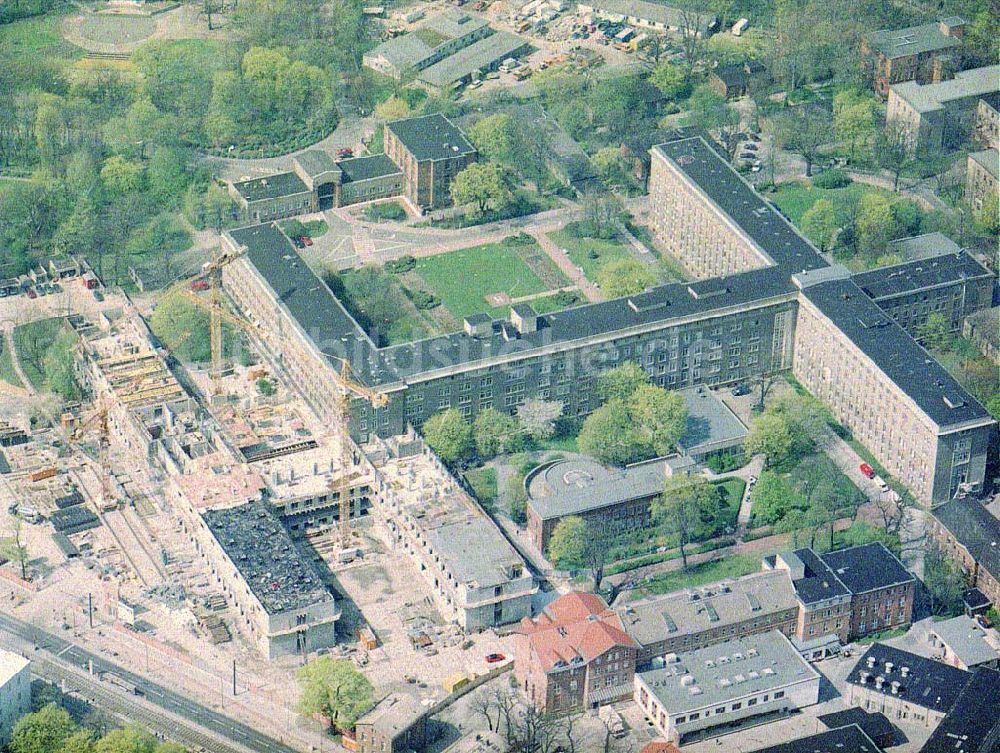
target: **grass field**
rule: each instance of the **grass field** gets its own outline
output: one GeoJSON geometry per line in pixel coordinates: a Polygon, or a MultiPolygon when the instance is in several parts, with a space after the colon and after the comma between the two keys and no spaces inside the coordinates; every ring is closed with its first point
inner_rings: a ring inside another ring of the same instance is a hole
{"type": "Polygon", "coordinates": [[[74,60],[83,56],[83,51],[67,42],[61,37],[60,26],[64,16],[60,14],[50,14],[21,20],[0,26],[0,50],[16,54],[21,59],[34,61],[39,63],[54,62],[60,59],[74,60]]]}
{"type": "MultiPolygon", "coordinates": [[[[544,292],[548,289],[539,277],[518,255],[518,250],[503,244],[488,244],[419,259],[415,271],[425,282],[430,290],[440,297],[443,304],[454,317],[460,320],[469,315],[487,312],[501,316],[507,307],[491,307],[485,296],[503,291],[513,298],[544,292]]],[[[529,250],[531,246],[521,246],[520,250],[529,250]]]]}
{"type": "Polygon", "coordinates": [[[0,380],[17,387],[22,387],[23,385],[16,373],[13,364],[10,351],[6,346],[7,342],[5,338],[0,338],[0,380]]]}
{"type": "Polygon", "coordinates": [[[648,593],[655,594],[663,594],[684,588],[696,587],[728,578],[735,578],[754,572],[760,568],[761,555],[731,555],[721,559],[690,566],[687,572],[681,569],[660,574],[652,578],[644,588],[632,592],[635,598],[640,598],[648,593]]]}
{"type": "Polygon", "coordinates": [[[842,188],[832,189],[817,188],[802,182],[781,183],[773,194],[769,197],[794,224],[799,225],[802,217],[818,199],[827,199],[831,201],[837,213],[839,221],[846,222],[848,207],[866,193],[875,192],[892,199],[897,197],[889,191],[865,184],[855,183],[842,188]]]}
{"type": "Polygon", "coordinates": [[[596,283],[596,276],[599,268],[608,262],[619,258],[631,256],[628,249],[616,239],[608,240],[578,237],[564,230],[548,233],[549,238],[567,252],[574,265],[582,268],[587,279],[596,283]]]}

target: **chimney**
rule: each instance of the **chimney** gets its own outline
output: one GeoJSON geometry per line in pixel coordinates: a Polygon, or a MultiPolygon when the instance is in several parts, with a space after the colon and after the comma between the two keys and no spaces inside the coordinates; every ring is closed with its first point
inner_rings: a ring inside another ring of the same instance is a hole
{"type": "Polygon", "coordinates": [[[910,669],[908,666],[902,666],[901,669],[901,676],[906,679],[909,675],[910,669]]]}
{"type": "Polygon", "coordinates": [[[901,685],[901,683],[897,681],[893,681],[891,684],[891,693],[898,696],[901,685]]]}
{"type": "Polygon", "coordinates": [[[886,674],[891,674],[892,671],[894,667],[894,663],[890,661],[886,661],[885,664],[885,668],[886,674]]]}
{"type": "Polygon", "coordinates": [[[867,659],[867,664],[869,669],[874,669],[876,662],[876,661],[875,657],[871,656],[870,655],[867,659]]]}
{"type": "Polygon", "coordinates": [[[878,675],[875,680],[875,686],[877,690],[881,690],[884,684],[885,680],[884,676],[878,675]]]}

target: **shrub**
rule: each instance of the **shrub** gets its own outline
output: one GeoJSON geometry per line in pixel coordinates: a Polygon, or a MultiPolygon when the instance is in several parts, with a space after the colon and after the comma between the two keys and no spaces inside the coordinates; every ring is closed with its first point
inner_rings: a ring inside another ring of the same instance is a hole
{"type": "Polygon", "coordinates": [[[384,266],[386,271],[395,274],[402,274],[410,271],[414,269],[416,265],[416,259],[411,255],[404,255],[403,257],[386,262],[384,266]]]}
{"type": "Polygon", "coordinates": [[[504,244],[510,246],[529,246],[535,244],[535,239],[529,234],[525,232],[520,232],[517,234],[504,239],[504,244]]]}
{"type": "Polygon", "coordinates": [[[376,222],[381,221],[400,221],[405,219],[407,215],[405,209],[397,202],[388,202],[390,203],[375,204],[369,205],[364,208],[363,213],[366,219],[376,222]]]}
{"type": "Polygon", "coordinates": [[[554,303],[561,308],[572,306],[579,301],[579,296],[573,292],[567,291],[560,291],[553,296],[554,303]]]}
{"type": "Polygon", "coordinates": [[[851,184],[853,180],[845,171],[834,169],[825,171],[813,177],[812,182],[815,187],[825,189],[843,188],[851,184]]]}
{"type": "Polygon", "coordinates": [[[439,297],[429,292],[417,289],[413,290],[403,288],[407,295],[418,309],[423,310],[427,310],[432,309],[440,305],[441,301],[439,297]]]}

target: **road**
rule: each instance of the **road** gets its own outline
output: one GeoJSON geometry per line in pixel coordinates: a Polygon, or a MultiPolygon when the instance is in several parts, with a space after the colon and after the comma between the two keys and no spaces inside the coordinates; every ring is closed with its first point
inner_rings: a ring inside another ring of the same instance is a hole
{"type": "Polygon", "coordinates": [[[86,687],[86,697],[96,697],[99,704],[111,703],[118,708],[111,709],[129,718],[155,721],[157,726],[169,729],[171,738],[205,747],[213,753],[244,753],[251,750],[260,753],[298,753],[295,749],[175,692],[131,672],[58,636],[9,615],[0,613],[0,637],[8,642],[13,639],[39,646],[30,658],[39,665],[36,674],[58,682],[65,679],[76,687],[86,687]],[[92,680],[77,668],[89,669],[91,663],[95,674],[111,672],[135,684],[143,696],[133,696],[113,690],[111,686],[96,679],[92,680]],[[174,717],[189,721],[186,725],[174,717]],[[228,741],[228,746],[216,738],[228,741]]]}

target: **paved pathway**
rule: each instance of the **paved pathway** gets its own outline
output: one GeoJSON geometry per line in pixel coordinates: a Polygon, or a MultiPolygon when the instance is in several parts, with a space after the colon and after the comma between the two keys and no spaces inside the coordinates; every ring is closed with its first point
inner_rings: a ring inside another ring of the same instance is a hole
{"type": "Polygon", "coordinates": [[[604,301],[604,297],[599,289],[587,279],[581,269],[574,264],[565,251],[549,238],[547,234],[540,229],[533,229],[530,233],[547,255],[566,276],[573,282],[590,302],[604,301]]]}
{"type": "Polygon", "coordinates": [[[37,392],[25,373],[22,368],[17,352],[13,336],[13,328],[4,330],[5,346],[10,354],[12,365],[24,389],[29,396],[35,396],[37,392]]]}

